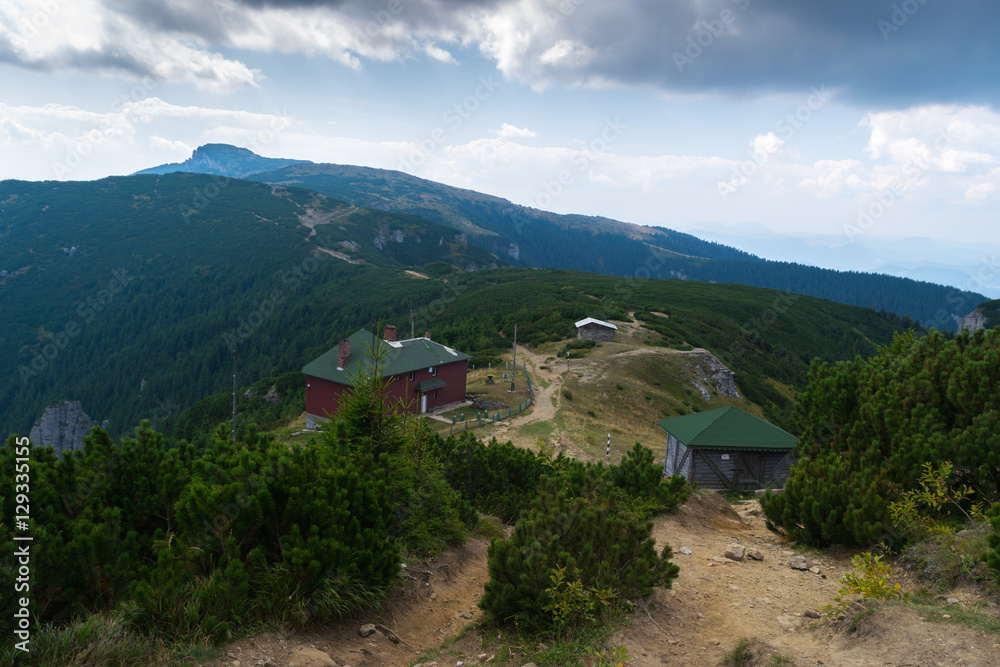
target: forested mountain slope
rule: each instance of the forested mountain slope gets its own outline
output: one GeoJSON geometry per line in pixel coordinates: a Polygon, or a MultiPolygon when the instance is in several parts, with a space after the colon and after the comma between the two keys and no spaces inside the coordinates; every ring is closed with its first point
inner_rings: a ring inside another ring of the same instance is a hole
{"type": "Polygon", "coordinates": [[[943,330],[953,331],[959,318],[987,299],[983,295],[930,283],[872,273],[834,271],[788,262],[767,261],[734,248],[661,227],[648,227],[606,218],[578,215],[561,215],[518,205],[501,198],[426,180],[402,172],[357,166],[270,159],[230,146],[214,144],[200,147],[188,162],[153,168],[157,171],[178,169],[221,174],[246,174],[254,180],[303,187],[367,208],[414,214],[461,231],[470,243],[486,249],[515,266],[581,270],[612,275],[691,279],[709,282],[725,282],[780,289],[907,316],[943,330]]]}
{"type": "MultiPolygon", "coordinates": [[[[403,272],[386,267],[382,285],[352,283],[373,268],[444,262],[471,269],[497,266],[496,257],[456,239],[455,231],[415,217],[360,209],[308,191],[194,174],[110,178],[92,182],[0,182],[0,344],[0,430],[26,432],[48,402],[78,398],[97,423],[107,419],[114,434],[131,429],[141,417],[173,409],[224,387],[234,338],[240,349],[242,371],[249,376],[265,377],[275,365],[297,365],[307,341],[323,341],[329,335],[316,327],[367,321],[390,297],[385,288],[403,272]],[[327,284],[338,285],[336,299],[323,301],[311,295],[327,284]]],[[[414,285],[413,298],[421,298],[420,285],[414,285]]]]}

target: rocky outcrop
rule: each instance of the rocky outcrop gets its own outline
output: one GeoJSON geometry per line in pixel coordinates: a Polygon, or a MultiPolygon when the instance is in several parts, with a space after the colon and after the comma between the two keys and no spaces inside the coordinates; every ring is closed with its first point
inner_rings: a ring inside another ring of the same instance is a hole
{"type": "Polygon", "coordinates": [[[50,446],[54,448],[56,453],[60,455],[63,451],[83,449],[84,437],[89,434],[90,430],[94,423],[83,411],[80,401],[68,401],[64,400],[50,404],[36,422],[30,432],[29,437],[34,446],[50,446]]]}
{"type": "Polygon", "coordinates": [[[734,374],[712,354],[706,351],[701,351],[692,354],[690,360],[686,365],[692,372],[691,384],[701,393],[701,397],[705,400],[710,400],[712,391],[723,396],[741,398],[737,390],[734,379],[734,374]]]}
{"type": "Polygon", "coordinates": [[[509,407],[507,404],[487,399],[483,397],[476,397],[472,403],[471,408],[478,411],[481,410],[492,411],[506,409],[509,407]]]}
{"type": "Polygon", "coordinates": [[[968,329],[972,332],[981,329],[985,329],[987,324],[987,318],[981,310],[977,309],[959,320],[957,328],[959,332],[968,329]]]}

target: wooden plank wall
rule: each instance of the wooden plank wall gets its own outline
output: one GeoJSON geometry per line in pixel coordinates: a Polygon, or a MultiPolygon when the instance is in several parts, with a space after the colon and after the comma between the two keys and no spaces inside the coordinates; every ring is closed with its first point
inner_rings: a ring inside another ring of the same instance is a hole
{"type": "MultiPolygon", "coordinates": [[[[742,452],[736,451],[727,452],[715,450],[703,451],[692,451],[693,470],[688,477],[689,481],[696,482],[701,488],[719,490],[730,488],[730,483],[733,477],[737,459],[742,452]],[[728,460],[722,457],[728,454],[728,460]],[[720,471],[725,478],[719,476],[720,471]],[[709,463],[714,464],[715,470],[709,463]]],[[[785,456],[787,452],[766,452],[765,457],[765,480],[785,456]]],[[[769,484],[773,488],[781,488],[788,475],[787,470],[778,476],[769,484]]]]}

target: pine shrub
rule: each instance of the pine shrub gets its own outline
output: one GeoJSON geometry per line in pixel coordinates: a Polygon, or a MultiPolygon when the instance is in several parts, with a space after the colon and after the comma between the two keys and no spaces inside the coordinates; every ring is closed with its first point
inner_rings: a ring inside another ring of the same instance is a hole
{"type": "Polygon", "coordinates": [[[821,546],[835,543],[869,545],[884,541],[897,546],[906,536],[891,524],[889,505],[919,487],[925,462],[950,461],[954,466],[952,484],[974,490],[967,502],[989,503],[1000,499],[1000,362],[1000,329],[963,334],[950,341],[936,331],[919,340],[912,334],[898,335],[889,346],[870,359],[832,364],[813,362],[808,389],[798,400],[805,427],[795,450],[797,459],[782,495],[765,493],[761,504],[770,523],[801,542],[821,546]]]}
{"type": "Polygon", "coordinates": [[[498,624],[513,624],[530,631],[552,630],[560,623],[559,585],[554,585],[553,574],[560,573],[561,580],[572,584],[576,609],[588,609],[586,601],[592,598],[608,601],[608,608],[620,607],[626,601],[650,595],[655,586],[669,586],[678,573],[678,567],[670,562],[671,551],[668,545],[657,555],[651,534],[652,524],[628,510],[618,493],[613,493],[603,467],[571,462],[562,473],[544,476],[537,496],[509,539],[493,541],[488,552],[489,581],[480,604],[489,621],[498,624]]]}

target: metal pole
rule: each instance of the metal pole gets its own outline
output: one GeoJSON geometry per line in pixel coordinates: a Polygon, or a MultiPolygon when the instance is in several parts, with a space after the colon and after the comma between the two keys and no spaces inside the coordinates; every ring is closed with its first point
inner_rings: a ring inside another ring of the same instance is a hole
{"type": "Polygon", "coordinates": [[[232,426],[231,435],[233,443],[235,443],[236,419],[236,402],[237,380],[237,353],[235,344],[234,343],[233,352],[233,378],[232,401],[232,426]]]}
{"type": "Polygon", "coordinates": [[[607,456],[609,460],[610,458],[610,453],[611,435],[612,434],[608,433],[607,450],[607,456]]]}
{"type": "Polygon", "coordinates": [[[511,386],[510,391],[513,392],[515,391],[515,381],[514,381],[516,374],[516,348],[517,330],[516,313],[515,316],[514,328],[513,351],[512,357],[511,378],[511,386]]]}

